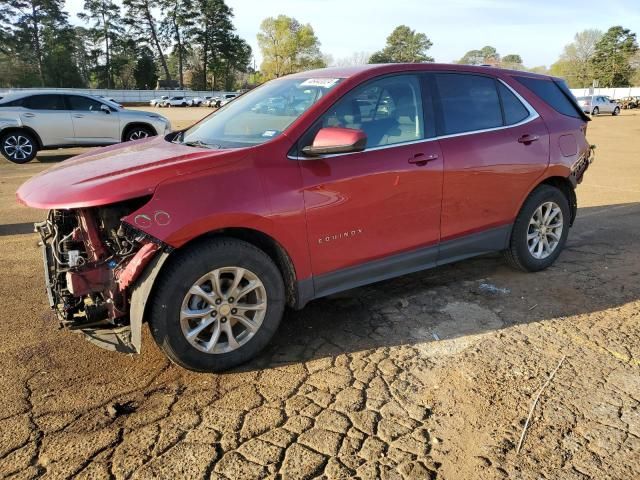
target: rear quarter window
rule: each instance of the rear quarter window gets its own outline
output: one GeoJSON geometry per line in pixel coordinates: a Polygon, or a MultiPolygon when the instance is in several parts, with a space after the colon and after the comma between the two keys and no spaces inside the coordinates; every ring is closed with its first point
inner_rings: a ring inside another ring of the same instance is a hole
{"type": "Polygon", "coordinates": [[[503,108],[505,125],[514,125],[526,119],[529,115],[529,111],[512,92],[510,89],[500,82],[498,82],[498,86],[503,108]]]}
{"type": "Polygon", "coordinates": [[[527,77],[515,76],[514,78],[520,83],[529,89],[541,99],[555,110],[561,114],[576,118],[582,118],[581,114],[573,103],[554,81],[550,80],[527,77]]]}

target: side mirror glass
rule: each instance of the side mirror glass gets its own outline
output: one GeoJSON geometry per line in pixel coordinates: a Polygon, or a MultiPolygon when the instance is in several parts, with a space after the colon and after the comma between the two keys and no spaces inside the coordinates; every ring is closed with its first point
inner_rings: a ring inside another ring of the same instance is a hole
{"type": "Polygon", "coordinates": [[[367,136],[363,130],[339,127],[327,127],[319,130],[314,139],[313,144],[302,149],[303,154],[310,157],[314,157],[327,154],[346,153],[362,151],[366,148],[367,136]]]}

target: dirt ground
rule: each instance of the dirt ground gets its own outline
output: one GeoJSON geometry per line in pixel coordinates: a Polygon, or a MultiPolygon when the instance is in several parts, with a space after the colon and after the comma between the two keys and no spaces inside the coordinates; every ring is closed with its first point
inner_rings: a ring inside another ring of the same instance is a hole
{"type": "MultiPolygon", "coordinates": [[[[221,375],[193,374],[170,364],[145,332],[142,356],[128,356],[101,350],[71,332],[59,330],[46,304],[40,255],[30,223],[43,218],[43,212],[23,208],[15,203],[14,191],[26,179],[75,151],[46,152],[28,166],[0,163],[0,476],[10,478],[256,478],[577,479],[640,479],[640,112],[630,111],[618,117],[597,117],[589,126],[589,141],[598,145],[596,159],[578,191],[580,210],[566,249],[554,267],[535,275],[514,272],[496,254],[388,281],[310,303],[304,311],[288,313],[271,347],[247,366],[221,375]],[[516,449],[533,397],[563,357],[567,358],[539,399],[520,454],[516,449]]],[[[162,109],[180,128],[209,109],[162,109]]]]}

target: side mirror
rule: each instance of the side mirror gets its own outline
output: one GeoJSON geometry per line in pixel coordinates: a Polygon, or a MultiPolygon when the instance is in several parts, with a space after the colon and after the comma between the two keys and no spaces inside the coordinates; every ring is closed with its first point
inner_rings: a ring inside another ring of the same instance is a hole
{"type": "Polygon", "coordinates": [[[312,145],[304,147],[301,151],[307,156],[313,157],[325,154],[347,153],[362,151],[366,148],[367,136],[363,130],[339,127],[327,127],[319,130],[315,137],[312,145]]]}
{"type": "Polygon", "coordinates": [[[107,113],[105,114],[110,114],[111,112],[110,108],[106,105],[102,104],[100,108],[102,112],[107,113]]]}

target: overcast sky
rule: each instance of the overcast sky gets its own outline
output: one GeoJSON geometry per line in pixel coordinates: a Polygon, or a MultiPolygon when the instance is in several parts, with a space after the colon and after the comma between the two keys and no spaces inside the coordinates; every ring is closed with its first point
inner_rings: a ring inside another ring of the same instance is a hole
{"type": "MultiPolygon", "coordinates": [[[[354,52],[363,51],[371,53],[383,47],[387,36],[397,25],[404,24],[427,35],[434,44],[429,53],[439,62],[449,62],[459,59],[469,50],[492,44],[502,56],[511,53],[521,54],[526,66],[549,65],[557,59],[564,45],[571,42],[575,32],[589,28],[605,29],[614,25],[622,25],[640,35],[640,0],[509,0],[226,0],[235,13],[234,23],[238,33],[252,46],[259,66],[260,56],[256,38],[260,23],[265,17],[283,14],[294,17],[301,22],[312,25],[321,43],[321,50],[337,59],[350,56],[354,52]]],[[[84,0],[67,0],[67,8],[74,23],[78,23],[76,15],[82,8],[84,0]]]]}

